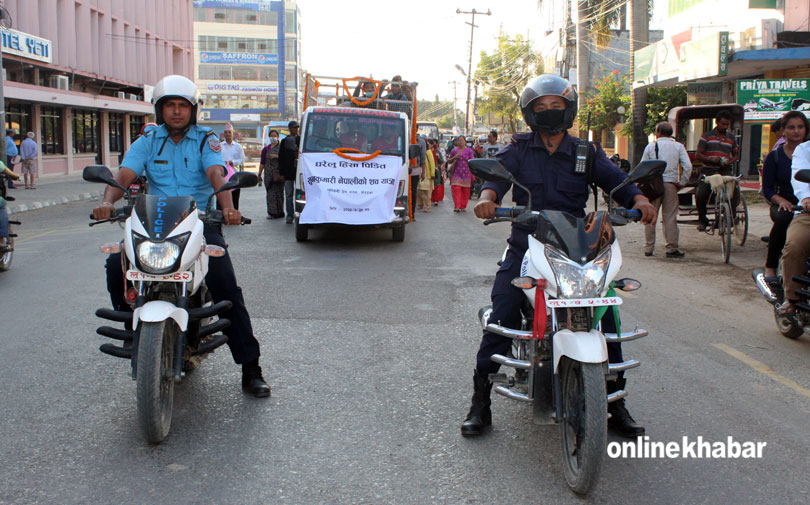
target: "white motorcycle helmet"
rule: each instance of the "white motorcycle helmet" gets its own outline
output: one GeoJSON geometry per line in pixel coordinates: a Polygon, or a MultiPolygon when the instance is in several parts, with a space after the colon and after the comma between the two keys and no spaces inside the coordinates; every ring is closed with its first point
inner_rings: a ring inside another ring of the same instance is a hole
{"type": "Polygon", "coordinates": [[[155,86],[153,93],[152,102],[154,106],[157,125],[164,124],[162,113],[162,102],[167,99],[172,98],[181,98],[187,100],[192,106],[192,112],[190,124],[197,124],[197,118],[198,110],[203,103],[199,91],[194,83],[189,79],[180,75],[169,75],[160,80],[155,86]]]}

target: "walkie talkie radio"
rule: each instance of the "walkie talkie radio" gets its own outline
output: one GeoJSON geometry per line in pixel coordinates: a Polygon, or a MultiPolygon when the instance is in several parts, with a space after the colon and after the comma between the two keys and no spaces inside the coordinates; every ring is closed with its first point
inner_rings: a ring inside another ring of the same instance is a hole
{"type": "Polygon", "coordinates": [[[588,142],[581,142],[577,144],[575,154],[575,173],[581,174],[585,174],[587,171],[589,148],[588,142]]]}

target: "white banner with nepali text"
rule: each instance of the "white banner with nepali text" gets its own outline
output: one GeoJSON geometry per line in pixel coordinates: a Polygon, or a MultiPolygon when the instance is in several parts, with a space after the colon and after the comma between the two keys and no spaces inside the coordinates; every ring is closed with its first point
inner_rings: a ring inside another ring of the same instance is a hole
{"type": "Polygon", "coordinates": [[[354,161],[346,159],[334,153],[301,153],[301,160],[306,204],[300,216],[300,223],[307,224],[336,223],[358,225],[367,225],[393,222],[395,218],[394,209],[403,161],[401,157],[381,155],[367,161],[354,161]]]}

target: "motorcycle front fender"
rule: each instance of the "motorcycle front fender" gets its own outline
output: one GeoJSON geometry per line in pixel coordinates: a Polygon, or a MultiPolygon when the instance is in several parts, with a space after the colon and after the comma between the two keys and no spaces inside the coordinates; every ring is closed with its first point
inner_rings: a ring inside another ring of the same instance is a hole
{"type": "Polygon", "coordinates": [[[558,374],[558,365],[561,358],[565,356],[573,360],[585,363],[602,363],[607,362],[608,358],[605,336],[595,329],[588,332],[574,332],[564,328],[553,335],[554,374],[558,374]]]}
{"type": "Polygon", "coordinates": [[[181,331],[187,331],[188,315],[188,311],[177,307],[172,303],[165,301],[155,300],[157,301],[150,301],[141,307],[135,309],[133,316],[133,328],[137,329],[140,321],[147,322],[159,322],[171,319],[175,321],[181,331]]]}

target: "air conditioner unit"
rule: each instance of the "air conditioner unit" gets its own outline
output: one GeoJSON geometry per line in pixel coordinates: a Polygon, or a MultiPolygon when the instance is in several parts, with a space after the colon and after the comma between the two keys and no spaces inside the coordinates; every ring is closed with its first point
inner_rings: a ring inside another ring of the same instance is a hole
{"type": "Polygon", "coordinates": [[[201,119],[205,120],[209,120],[211,115],[211,112],[209,111],[202,111],[201,114],[201,119]]]}
{"type": "Polygon", "coordinates": [[[58,75],[50,76],[49,81],[49,87],[56,88],[62,90],[69,90],[69,80],[68,76],[58,75]]]}
{"type": "Polygon", "coordinates": [[[117,92],[117,97],[121,99],[126,99],[127,93],[123,92],[117,92]]]}
{"type": "Polygon", "coordinates": [[[127,94],[127,98],[131,100],[139,100],[139,96],[136,94],[127,94]]]}

